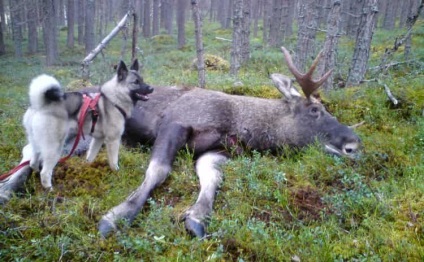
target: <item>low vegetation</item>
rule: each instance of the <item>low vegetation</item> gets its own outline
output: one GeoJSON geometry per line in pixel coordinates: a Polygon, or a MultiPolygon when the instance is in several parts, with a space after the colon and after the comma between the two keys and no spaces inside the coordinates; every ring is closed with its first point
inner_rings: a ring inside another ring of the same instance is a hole
{"type": "MultiPolygon", "coordinates": [[[[396,106],[392,105],[381,86],[375,82],[368,82],[358,87],[341,89],[322,95],[323,103],[341,122],[351,125],[365,121],[356,129],[364,144],[362,157],[354,161],[326,155],[316,145],[297,151],[282,149],[282,156],[276,156],[254,152],[234,157],[224,168],[225,177],[217,198],[208,230],[210,237],[202,242],[187,235],[179,217],[196,199],[199,186],[190,152],[183,150],[179,153],[172,172],[166,183],[155,191],[147,206],[130,226],[123,222],[118,233],[104,240],[98,236],[96,226],[102,215],[110,208],[119,203],[141,183],[149,158],[150,148],[142,145],[138,148],[122,148],[120,154],[120,171],[112,172],[108,167],[105,152],[92,164],[85,163],[83,158],[75,157],[57,167],[54,177],[55,192],[44,193],[37,174],[32,174],[22,190],[0,209],[0,260],[5,261],[269,261],[286,261],[291,259],[305,261],[422,261],[424,257],[424,69],[424,51],[421,47],[424,40],[424,27],[418,27],[412,43],[414,59],[410,64],[404,64],[391,68],[388,75],[382,79],[401,103],[396,106]]],[[[61,65],[48,68],[43,66],[43,55],[27,56],[17,61],[11,52],[0,59],[0,146],[0,172],[6,172],[20,161],[20,150],[26,143],[21,120],[28,103],[27,90],[30,79],[42,72],[53,74],[65,85],[80,86],[80,62],[84,56],[83,47],[63,51],[61,65]]],[[[176,38],[166,36],[140,42],[140,59],[144,65],[143,72],[146,82],[155,85],[176,85],[193,86],[197,84],[197,72],[193,71],[191,65],[195,57],[194,37],[188,35],[188,45],[182,50],[176,50],[176,38]]],[[[207,88],[233,93],[275,98],[279,97],[267,74],[277,72],[288,74],[280,50],[264,48],[260,41],[254,40],[251,60],[241,70],[237,79],[220,70],[207,71],[207,88]]],[[[99,84],[113,73],[113,64],[119,60],[122,40],[118,38],[91,66],[91,83],[99,84]]],[[[204,42],[206,53],[230,61],[230,42],[217,40],[215,36],[231,38],[231,32],[219,29],[217,25],[206,25],[204,42]]],[[[340,46],[339,58],[345,62],[336,70],[345,75],[353,49],[350,39],[342,39],[340,46]]],[[[385,32],[377,32],[372,50],[382,50],[390,45],[385,32]]],[[[371,55],[371,66],[378,65],[381,53],[371,55]]],[[[295,46],[294,38],[285,45],[290,48],[295,46]]],[[[379,77],[370,71],[369,79],[379,77]]],[[[13,50],[9,41],[8,50],[13,50]]],[[[123,56],[128,60],[128,52],[123,56]]]]}

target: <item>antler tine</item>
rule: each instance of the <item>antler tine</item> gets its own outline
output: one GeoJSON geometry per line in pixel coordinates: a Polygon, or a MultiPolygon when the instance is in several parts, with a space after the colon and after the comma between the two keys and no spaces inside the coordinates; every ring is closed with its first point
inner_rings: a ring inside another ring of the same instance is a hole
{"type": "Polygon", "coordinates": [[[318,80],[316,81],[312,79],[313,73],[323,53],[322,49],[313,62],[310,68],[306,74],[302,74],[296,67],[293,62],[290,53],[284,47],[280,47],[283,53],[289,69],[294,76],[301,87],[304,94],[309,99],[311,94],[315,92],[327,79],[331,75],[332,71],[331,69],[326,73],[318,80]]]}
{"type": "Polygon", "coordinates": [[[282,46],[281,49],[285,57],[285,59],[288,65],[288,67],[291,72],[295,77],[296,79],[301,78],[304,76],[303,74],[299,72],[294,64],[291,56],[287,49],[284,49],[286,48],[282,46]]]}

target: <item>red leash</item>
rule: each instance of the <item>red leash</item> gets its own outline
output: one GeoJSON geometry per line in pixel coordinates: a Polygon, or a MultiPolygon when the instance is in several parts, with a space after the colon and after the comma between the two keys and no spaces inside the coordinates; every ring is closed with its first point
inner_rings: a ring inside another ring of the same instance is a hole
{"type": "MultiPolygon", "coordinates": [[[[83,132],[83,127],[87,112],[90,107],[93,113],[93,120],[91,132],[93,132],[97,119],[98,115],[98,111],[96,109],[97,104],[101,95],[100,93],[97,93],[95,97],[93,98],[83,93],[83,103],[80,111],[77,136],[75,140],[72,148],[69,154],[58,161],[59,163],[63,163],[71,157],[75,150],[80,140],[81,135],[85,139],[83,132]]],[[[29,165],[30,161],[28,160],[21,163],[17,166],[8,172],[0,176],[0,182],[6,179],[13,174],[25,166],[29,165]]]]}

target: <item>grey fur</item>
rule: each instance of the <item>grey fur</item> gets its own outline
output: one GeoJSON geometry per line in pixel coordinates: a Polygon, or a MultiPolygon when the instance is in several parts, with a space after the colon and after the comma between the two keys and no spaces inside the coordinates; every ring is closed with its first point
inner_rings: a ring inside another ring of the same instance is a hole
{"type": "MultiPolygon", "coordinates": [[[[225,158],[229,152],[241,152],[245,149],[276,152],[282,147],[287,146],[300,148],[319,141],[325,149],[330,148],[331,153],[352,157],[359,151],[360,139],[350,128],[341,124],[324,109],[323,105],[313,99],[307,99],[297,96],[298,92],[293,91],[290,79],[286,78],[276,84],[279,90],[284,89],[285,93],[290,94],[290,98],[278,99],[268,99],[230,95],[220,92],[196,88],[190,89],[171,87],[156,87],[148,102],[137,104],[133,116],[126,124],[125,140],[130,144],[154,142],[151,159],[143,183],[123,202],[110,210],[99,223],[99,231],[104,237],[116,228],[116,220],[125,219],[131,222],[144,205],[151,192],[165,180],[171,170],[172,164],[178,150],[184,146],[188,146],[199,160],[207,154],[217,154],[225,158]]],[[[218,185],[216,182],[203,186],[198,201],[185,213],[186,227],[190,233],[199,237],[205,237],[206,220],[212,211],[213,197],[218,185]]],[[[217,157],[215,162],[209,162],[209,173],[220,174],[219,163],[224,162],[217,157]]],[[[204,177],[203,170],[196,170],[198,177],[204,177]]]]}
{"type": "MultiPolygon", "coordinates": [[[[37,171],[41,163],[42,167],[40,175],[43,188],[52,189],[52,177],[53,169],[58,162],[64,147],[65,140],[75,137],[78,132],[78,125],[83,98],[83,94],[79,92],[64,93],[56,79],[46,75],[41,75],[32,81],[30,87],[30,96],[31,106],[24,115],[24,124],[32,151],[32,157],[30,157],[30,167],[37,171]]],[[[128,71],[124,62],[120,62],[116,75],[100,87],[100,97],[97,104],[98,118],[95,123],[89,113],[83,120],[83,134],[90,135],[92,138],[87,155],[87,162],[93,162],[102,145],[106,144],[107,153],[110,167],[114,170],[118,170],[118,154],[126,119],[130,117],[135,104],[138,100],[147,101],[147,95],[154,90],[145,83],[137,71],[139,67],[136,59],[128,71]]],[[[94,98],[94,94],[85,94],[94,98]]]]}

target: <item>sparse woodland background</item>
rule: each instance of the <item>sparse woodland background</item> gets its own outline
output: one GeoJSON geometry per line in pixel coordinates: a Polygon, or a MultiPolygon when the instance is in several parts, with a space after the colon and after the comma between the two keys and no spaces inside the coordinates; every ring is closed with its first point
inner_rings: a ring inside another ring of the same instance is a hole
{"type": "Polygon", "coordinates": [[[356,130],[365,145],[361,158],[355,161],[326,155],[316,145],[297,151],[288,151],[279,156],[250,152],[233,158],[224,168],[224,181],[218,194],[208,230],[211,234],[207,240],[199,241],[188,236],[178,218],[196,199],[198,188],[191,152],[182,150],[177,157],[172,173],[163,186],[155,190],[147,206],[130,227],[123,222],[118,233],[105,240],[98,238],[96,227],[100,217],[137,187],[142,180],[150,156],[150,148],[145,145],[135,148],[123,147],[120,153],[120,172],[109,171],[105,153],[91,165],[76,157],[57,167],[54,175],[55,193],[44,194],[37,174],[32,175],[22,190],[0,209],[0,261],[424,261],[424,21],[422,16],[423,0],[191,0],[0,0],[0,173],[7,172],[19,162],[22,148],[26,143],[21,120],[28,103],[28,85],[31,79],[42,72],[52,74],[69,90],[91,85],[99,85],[114,73],[113,65],[122,59],[128,63],[135,55],[142,63],[144,80],[151,85],[198,86],[234,94],[273,98],[280,98],[267,75],[278,72],[289,75],[279,47],[284,46],[290,50],[298,68],[307,69],[319,51],[323,49],[323,58],[318,66],[317,75],[333,69],[333,73],[322,89],[319,97],[327,109],[345,125],[360,124],[356,130]],[[128,18],[124,27],[88,65],[88,76],[83,73],[83,60],[109,33],[126,14],[128,18]],[[137,37],[132,39],[135,20],[137,37]]]}
{"type": "MultiPolygon", "coordinates": [[[[264,48],[283,46],[291,38],[296,38],[296,44],[294,48],[296,64],[300,69],[305,68],[307,63],[320,49],[324,49],[326,59],[320,66],[321,74],[334,67],[337,63],[338,41],[340,37],[345,36],[355,40],[354,51],[345,81],[348,86],[357,85],[364,80],[371,51],[371,42],[375,28],[390,30],[397,28],[404,29],[405,33],[399,46],[404,45],[403,53],[405,61],[411,58],[411,34],[406,32],[414,25],[422,7],[422,1],[416,0],[397,1],[383,0],[354,0],[350,1],[332,0],[263,0],[259,1],[243,0],[192,1],[182,0],[128,0],[124,1],[66,0],[21,0],[7,1],[1,0],[0,5],[1,28],[0,41],[0,54],[4,54],[6,50],[4,38],[11,37],[16,58],[20,58],[25,54],[33,54],[44,51],[47,67],[60,62],[61,52],[59,45],[59,30],[66,31],[66,48],[74,48],[76,42],[84,46],[87,55],[108,32],[108,28],[130,11],[138,16],[137,25],[141,30],[140,35],[144,38],[150,38],[161,34],[176,35],[178,40],[175,48],[182,49],[186,44],[185,24],[190,18],[190,5],[196,6],[196,10],[200,10],[199,18],[205,23],[219,23],[223,29],[232,28],[231,73],[236,75],[241,65],[249,61],[250,57],[252,39],[261,39],[264,48]],[[325,32],[325,41],[317,41],[317,32],[325,32]]],[[[380,65],[380,71],[386,66],[386,53],[380,65]]],[[[332,89],[334,78],[331,78],[325,88],[332,89]]],[[[196,48],[203,49],[203,44],[196,48]]]]}

